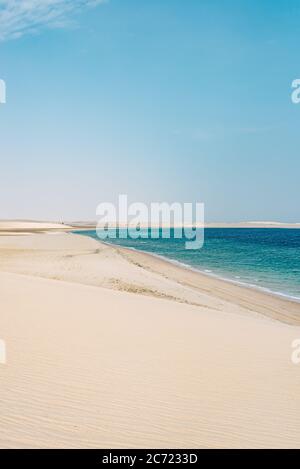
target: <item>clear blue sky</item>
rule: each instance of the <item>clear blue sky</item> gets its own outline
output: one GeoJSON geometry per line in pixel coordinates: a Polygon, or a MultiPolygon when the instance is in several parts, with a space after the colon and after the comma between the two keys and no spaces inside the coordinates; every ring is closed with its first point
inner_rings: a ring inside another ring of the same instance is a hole
{"type": "Polygon", "coordinates": [[[300,76],[300,0],[111,0],[92,7],[87,0],[74,0],[70,10],[68,0],[57,0],[55,17],[46,0],[30,0],[25,15],[21,8],[9,9],[11,2],[6,0],[0,8],[0,76],[7,84],[7,104],[0,107],[0,125],[1,195],[0,218],[95,219],[96,205],[102,201],[115,201],[118,193],[127,193],[131,201],[198,201],[206,203],[206,221],[271,220],[300,222],[299,193],[300,158],[299,154],[300,106],[291,103],[291,82],[300,76]],[[36,4],[45,4],[42,12],[36,4]]]}

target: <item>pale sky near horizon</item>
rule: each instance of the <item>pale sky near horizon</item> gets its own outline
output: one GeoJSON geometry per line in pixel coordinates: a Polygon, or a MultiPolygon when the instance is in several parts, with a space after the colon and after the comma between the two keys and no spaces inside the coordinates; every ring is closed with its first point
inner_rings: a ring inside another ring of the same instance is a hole
{"type": "Polygon", "coordinates": [[[1,218],[20,218],[64,220],[95,219],[96,205],[101,202],[115,202],[119,194],[127,194],[131,202],[205,202],[207,221],[273,220],[288,222],[300,222],[299,193],[300,162],[298,144],[300,132],[300,106],[291,102],[291,82],[300,76],[299,40],[300,36],[300,0],[114,0],[104,1],[76,0],[38,0],[20,1],[0,0],[0,76],[7,84],[7,103],[0,106],[1,218]]]}

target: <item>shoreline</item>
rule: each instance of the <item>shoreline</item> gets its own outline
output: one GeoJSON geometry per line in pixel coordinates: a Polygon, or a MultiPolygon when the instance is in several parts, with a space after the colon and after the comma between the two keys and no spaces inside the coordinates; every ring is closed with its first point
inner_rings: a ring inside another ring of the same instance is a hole
{"type": "Polygon", "coordinates": [[[168,274],[175,280],[184,285],[194,287],[198,289],[202,292],[207,292],[207,287],[209,284],[209,291],[214,290],[212,294],[222,299],[228,300],[244,306],[251,311],[259,310],[260,315],[288,324],[300,326],[300,301],[295,301],[285,297],[245,285],[240,285],[236,282],[221,278],[193,268],[177,261],[172,260],[162,256],[128,247],[110,244],[100,240],[96,242],[102,243],[112,248],[125,253],[131,257],[137,262],[142,262],[143,267],[148,267],[158,273],[163,274],[166,267],[169,270],[168,274]],[[180,279],[182,272],[187,274],[184,279],[180,279]],[[173,269],[170,273],[170,267],[173,269]]]}
{"type": "MultiPolygon", "coordinates": [[[[281,295],[243,284],[242,285],[236,281],[205,272],[166,257],[132,248],[106,242],[89,236],[74,228],[62,226],[63,231],[59,230],[59,225],[41,227],[44,231],[37,233],[29,226],[27,234],[14,233],[9,235],[2,233],[1,240],[18,238],[25,246],[30,246],[32,235],[34,239],[45,240],[49,237],[59,239],[65,236],[83,239],[83,243],[94,245],[96,250],[102,246],[119,253],[128,261],[149,272],[153,272],[160,276],[167,278],[181,286],[184,290],[178,301],[182,301],[190,304],[199,303],[197,297],[208,294],[209,296],[241,307],[252,313],[291,325],[300,325],[300,302],[281,295]],[[192,296],[186,289],[193,289],[192,296]]],[[[111,280],[106,278],[105,272],[101,271],[100,280],[96,281],[97,265],[84,278],[71,271],[66,274],[58,270],[55,274],[55,278],[74,281],[81,283],[102,285],[108,288],[155,296],[163,296],[173,298],[176,302],[176,289],[172,289],[172,293],[162,288],[155,281],[152,287],[149,287],[147,279],[142,281],[137,277],[127,283],[127,275],[120,279],[112,272],[111,280]]],[[[49,274],[45,265],[45,273],[39,272],[39,276],[48,278],[49,274]]],[[[36,275],[36,269],[31,266],[28,272],[32,275],[36,275]]],[[[20,269],[20,273],[26,273],[27,269],[20,269]]],[[[84,264],[82,268],[90,268],[84,264]]]]}
{"type": "MultiPolygon", "coordinates": [[[[140,250],[134,247],[123,246],[116,243],[115,244],[88,236],[76,231],[70,233],[84,237],[85,236],[109,247],[117,249],[126,252],[137,253],[137,255],[148,256],[166,263],[173,266],[178,269],[189,272],[199,275],[199,279],[200,281],[202,276],[217,282],[221,282],[226,285],[230,285],[239,289],[245,289],[251,296],[251,292],[261,295],[274,300],[278,300],[284,310],[287,306],[292,307],[293,311],[299,314],[299,320],[295,315],[292,321],[296,320],[296,325],[300,324],[300,298],[290,296],[284,293],[271,291],[265,287],[260,287],[220,276],[212,273],[206,272],[189,265],[162,255],[146,251],[140,250]]],[[[159,273],[163,273],[162,268],[159,273]]],[[[287,318],[287,323],[289,323],[289,318],[287,318]]]]}
{"type": "MultiPolygon", "coordinates": [[[[46,240],[45,236],[59,239],[67,235],[76,236],[90,241],[95,247],[104,246],[110,249],[122,252],[129,261],[163,277],[170,277],[170,281],[180,284],[183,290],[187,288],[194,290],[192,295],[185,290],[179,300],[192,304],[199,303],[197,296],[209,293],[209,296],[234,304],[238,307],[242,307],[254,313],[293,325],[300,325],[300,302],[294,299],[271,292],[230,279],[206,272],[160,255],[114,244],[93,238],[82,232],[91,230],[80,230],[69,225],[34,223],[17,222],[8,224],[2,221],[0,225],[0,240],[18,238],[26,247],[31,245],[31,235],[40,240],[46,240]],[[15,229],[8,234],[6,230],[15,229]],[[20,231],[25,229],[26,233],[20,231]]],[[[79,284],[83,281],[88,284],[99,284],[109,288],[138,292],[156,296],[164,296],[176,299],[176,293],[173,288],[171,293],[160,288],[160,285],[152,281],[153,287],[149,288],[147,278],[141,282],[139,278],[134,277],[134,281],[127,282],[127,275],[120,279],[115,277],[115,273],[111,271],[111,278],[106,278],[105,272],[101,271],[100,280],[96,281],[97,265],[83,277],[71,271],[67,273],[62,272],[58,269],[55,274],[57,278],[76,280],[79,284]]],[[[40,276],[49,276],[46,265],[43,272],[39,272],[40,276]]],[[[36,275],[35,269],[31,265],[28,271],[31,274],[36,275]]],[[[27,268],[20,269],[20,273],[27,273],[27,268]]],[[[82,268],[88,268],[84,264],[82,268]]]]}
{"type": "MultiPolygon", "coordinates": [[[[203,270],[197,268],[174,259],[169,258],[166,256],[158,254],[140,250],[133,247],[125,247],[121,245],[117,247],[131,250],[136,252],[148,254],[156,258],[163,260],[181,268],[206,276],[210,278],[218,280],[238,286],[263,293],[270,296],[278,298],[294,303],[300,304],[300,297],[296,297],[283,293],[279,292],[275,292],[270,289],[266,287],[261,287],[257,285],[251,284],[228,278],[203,270]]],[[[113,246],[112,244],[99,240],[99,242],[113,246]]]]}

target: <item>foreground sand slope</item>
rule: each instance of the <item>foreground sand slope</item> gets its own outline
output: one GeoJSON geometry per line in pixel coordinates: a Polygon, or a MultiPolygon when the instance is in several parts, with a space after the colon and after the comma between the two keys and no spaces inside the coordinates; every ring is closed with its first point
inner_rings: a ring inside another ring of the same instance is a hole
{"type": "Polygon", "coordinates": [[[1,335],[7,342],[8,364],[0,368],[1,397],[0,402],[1,424],[0,447],[161,447],[300,446],[300,370],[290,362],[290,343],[300,332],[294,328],[277,323],[265,322],[252,318],[207,311],[174,302],[96,288],[0,273],[1,317],[1,335]]]}
{"type": "MultiPolygon", "coordinates": [[[[0,447],[112,447],[300,447],[300,367],[291,363],[291,342],[300,336],[300,328],[267,318],[271,311],[261,303],[259,295],[248,307],[233,299],[240,294],[230,284],[232,296],[223,298],[220,292],[214,297],[214,281],[202,289],[187,284],[187,280],[180,285],[173,275],[159,273],[161,265],[149,265],[143,256],[128,258],[129,254],[83,237],[64,234],[0,237],[0,336],[6,342],[8,363],[0,366],[0,447]],[[255,304],[266,310],[264,316],[255,312],[255,304]]],[[[287,302],[287,314],[291,305],[287,302]]]]}

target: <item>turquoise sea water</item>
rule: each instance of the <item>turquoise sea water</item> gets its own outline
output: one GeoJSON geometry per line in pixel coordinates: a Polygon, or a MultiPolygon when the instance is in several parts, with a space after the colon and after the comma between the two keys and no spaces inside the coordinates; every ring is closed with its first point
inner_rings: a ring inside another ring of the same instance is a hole
{"type": "MultiPolygon", "coordinates": [[[[204,247],[199,250],[185,250],[185,239],[176,239],[172,236],[168,239],[108,239],[107,242],[132,248],[164,257],[174,262],[180,263],[208,274],[217,276],[225,279],[285,296],[300,301],[300,229],[269,229],[251,228],[247,229],[231,228],[207,228],[205,232],[205,238],[204,247]]],[[[82,234],[98,239],[95,231],[87,231],[82,234]]]]}

